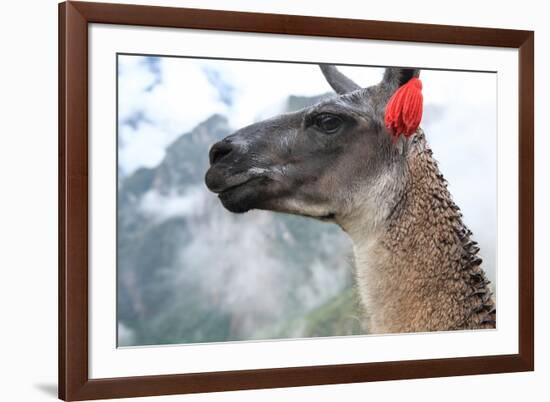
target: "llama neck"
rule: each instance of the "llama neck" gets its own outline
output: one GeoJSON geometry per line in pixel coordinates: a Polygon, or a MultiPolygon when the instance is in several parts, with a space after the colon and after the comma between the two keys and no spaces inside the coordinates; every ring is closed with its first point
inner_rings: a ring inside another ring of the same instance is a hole
{"type": "Polygon", "coordinates": [[[494,328],[496,314],[485,274],[481,268],[481,260],[477,255],[479,249],[470,238],[471,233],[462,222],[461,214],[448,192],[446,182],[420,134],[409,154],[403,189],[396,200],[385,222],[374,231],[370,228],[362,232],[360,220],[349,232],[354,242],[357,280],[361,299],[368,317],[368,329],[371,333],[416,332],[459,329],[494,328]]]}

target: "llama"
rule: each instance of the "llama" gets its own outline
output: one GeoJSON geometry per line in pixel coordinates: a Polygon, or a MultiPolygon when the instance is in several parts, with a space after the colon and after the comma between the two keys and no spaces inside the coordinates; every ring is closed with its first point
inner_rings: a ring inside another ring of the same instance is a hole
{"type": "Polygon", "coordinates": [[[332,66],[321,65],[322,74],[338,95],[301,110],[280,115],[245,127],[212,146],[209,156],[211,165],[205,177],[206,186],[218,196],[223,206],[231,212],[242,213],[252,209],[268,210],[299,215],[336,223],[349,235],[353,243],[356,280],[360,301],[365,311],[365,325],[369,333],[393,333],[496,328],[496,308],[478,254],[479,250],[447,188],[447,184],[434,159],[423,130],[419,127],[411,137],[392,137],[384,122],[384,114],[389,100],[396,91],[420,73],[418,69],[386,68],[381,83],[363,89],[332,66]]]}

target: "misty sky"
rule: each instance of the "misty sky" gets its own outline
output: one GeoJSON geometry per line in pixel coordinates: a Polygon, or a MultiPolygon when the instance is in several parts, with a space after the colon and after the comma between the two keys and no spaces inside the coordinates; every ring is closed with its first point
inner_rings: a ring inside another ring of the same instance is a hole
{"type": "MultiPolygon", "coordinates": [[[[166,147],[181,134],[190,130],[214,113],[225,115],[234,129],[279,113],[289,95],[317,95],[331,91],[316,65],[192,59],[163,57],[119,56],[119,168],[122,175],[129,174],[141,166],[154,167],[162,160],[166,147]]],[[[442,171],[449,183],[450,191],[463,212],[465,221],[474,233],[474,238],[479,242],[486,269],[491,280],[495,281],[496,220],[496,74],[484,73],[423,70],[421,74],[425,104],[422,125],[442,171]]],[[[365,67],[340,67],[342,71],[361,85],[370,86],[380,81],[384,69],[365,67]]]]}

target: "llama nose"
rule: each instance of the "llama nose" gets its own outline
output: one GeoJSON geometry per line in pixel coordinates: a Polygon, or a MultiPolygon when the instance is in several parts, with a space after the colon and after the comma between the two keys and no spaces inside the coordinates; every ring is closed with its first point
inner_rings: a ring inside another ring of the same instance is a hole
{"type": "Polygon", "coordinates": [[[213,165],[226,156],[232,152],[233,146],[230,142],[226,140],[222,140],[212,146],[209,152],[209,156],[210,164],[213,165]]]}

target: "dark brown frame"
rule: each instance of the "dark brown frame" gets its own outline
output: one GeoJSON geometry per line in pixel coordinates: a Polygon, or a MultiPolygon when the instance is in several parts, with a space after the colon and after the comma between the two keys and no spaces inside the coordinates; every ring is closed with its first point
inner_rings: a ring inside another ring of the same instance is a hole
{"type": "Polygon", "coordinates": [[[533,266],[534,200],[534,32],[527,31],[357,20],[160,7],[77,2],[59,4],[59,398],[66,400],[78,400],[283,387],[494,373],[534,371],[534,277],[533,266]],[[301,35],[505,47],[519,49],[519,262],[519,354],[508,355],[302,367],[101,379],[89,379],[88,372],[88,45],[88,27],[89,23],[99,23],[301,35]]]}

